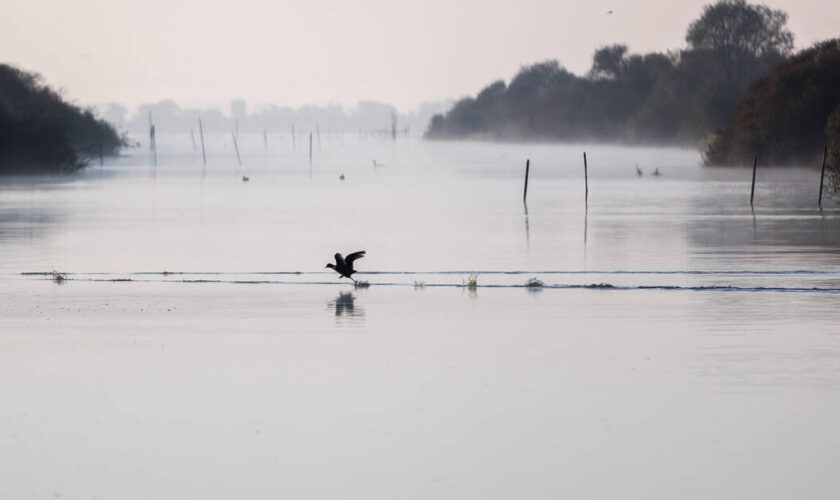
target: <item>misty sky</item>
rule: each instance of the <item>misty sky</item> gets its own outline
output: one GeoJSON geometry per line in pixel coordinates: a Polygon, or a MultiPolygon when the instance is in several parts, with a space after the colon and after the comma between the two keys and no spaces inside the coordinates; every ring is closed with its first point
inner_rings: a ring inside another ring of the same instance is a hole
{"type": "MultiPolygon", "coordinates": [[[[553,58],[577,74],[587,71],[595,47],[616,42],[627,43],[633,53],[682,47],[686,28],[708,0],[495,0],[308,0],[304,1],[240,0],[227,2],[203,0],[0,0],[0,42],[2,61],[42,73],[49,84],[63,89],[69,98],[86,105],[114,101],[130,105],[170,98],[185,104],[221,104],[240,97],[254,103],[289,105],[337,103],[352,104],[361,99],[377,99],[407,110],[425,101],[459,97],[473,93],[497,78],[509,79],[522,64],[553,58]]],[[[773,0],[765,4],[788,11],[797,49],[840,34],[840,11],[835,0],[773,0]]]]}

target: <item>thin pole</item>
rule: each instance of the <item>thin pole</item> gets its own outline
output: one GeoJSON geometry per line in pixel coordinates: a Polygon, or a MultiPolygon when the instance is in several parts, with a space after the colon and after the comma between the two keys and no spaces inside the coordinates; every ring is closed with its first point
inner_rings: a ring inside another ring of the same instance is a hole
{"type": "Polygon", "coordinates": [[[583,154],[584,165],[585,187],[585,201],[588,205],[588,169],[587,156],[585,151],[583,154]]]}
{"type": "Polygon", "coordinates": [[[155,127],[152,121],[152,114],[150,110],[148,115],[149,121],[150,153],[152,157],[153,163],[156,168],[157,165],[156,140],[155,127]]]}
{"type": "Polygon", "coordinates": [[[235,149],[236,156],[238,161],[238,164],[241,168],[241,160],[239,151],[238,147],[236,134],[232,131],[232,137],[235,149]]]}
{"type": "Polygon", "coordinates": [[[309,162],[311,167],[312,161],[312,141],[313,137],[311,131],[309,134],[309,162]]]}
{"type": "Polygon", "coordinates": [[[190,131],[193,150],[195,152],[197,148],[193,129],[190,130],[190,131]]]}
{"type": "Polygon", "coordinates": [[[752,182],[751,189],[750,202],[751,206],[753,205],[755,188],[756,173],[757,165],[757,155],[754,155],[753,169],[752,176],[752,182]]]}
{"type": "Polygon", "coordinates": [[[203,165],[206,166],[206,158],[205,145],[203,133],[203,128],[200,116],[198,120],[198,121],[200,133],[200,140],[201,144],[203,161],[203,165]]]}
{"type": "Polygon", "coordinates": [[[264,140],[265,150],[268,151],[268,145],[267,130],[264,129],[263,136],[264,136],[264,140]]]}
{"type": "Polygon", "coordinates": [[[292,143],[293,145],[293,151],[296,150],[296,138],[295,127],[293,123],[291,126],[292,143]]]}
{"type": "Polygon", "coordinates": [[[818,202],[818,204],[821,208],[821,202],[823,194],[824,181],[824,177],[826,165],[827,150],[827,146],[824,147],[824,151],[822,165],[820,183],[820,188],[818,202]]]}
{"type": "Polygon", "coordinates": [[[321,140],[319,124],[316,124],[316,128],[317,140],[319,148],[319,152],[321,149],[321,140]]]}
{"type": "Polygon", "coordinates": [[[525,183],[524,181],[523,203],[524,202],[526,202],[528,186],[529,171],[530,161],[528,158],[526,161],[525,183]]]}

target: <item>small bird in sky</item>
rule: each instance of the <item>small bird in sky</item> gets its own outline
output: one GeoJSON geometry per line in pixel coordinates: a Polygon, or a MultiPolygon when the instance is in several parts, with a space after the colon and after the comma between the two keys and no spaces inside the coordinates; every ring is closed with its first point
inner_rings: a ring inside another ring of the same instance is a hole
{"type": "Polygon", "coordinates": [[[325,268],[331,268],[341,275],[341,277],[346,277],[357,283],[359,283],[351,276],[356,272],[353,268],[354,261],[365,256],[366,252],[364,251],[358,251],[347,255],[346,257],[343,257],[341,253],[336,253],[334,257],[336,262],[335,264],[330,263],[326,264],[325,268]]]}

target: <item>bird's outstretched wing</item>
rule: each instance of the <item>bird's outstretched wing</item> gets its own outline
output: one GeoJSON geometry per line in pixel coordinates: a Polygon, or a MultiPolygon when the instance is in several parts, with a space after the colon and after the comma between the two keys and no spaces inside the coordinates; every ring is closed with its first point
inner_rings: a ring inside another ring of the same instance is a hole
{"type": "Polygon", "coordinates": [[[367,251],[359,251],[351,253],[345,257],[345,261],[348,265],[352,265],[352,263],[356,260],[365,256],[366,252],[367,251]]]}

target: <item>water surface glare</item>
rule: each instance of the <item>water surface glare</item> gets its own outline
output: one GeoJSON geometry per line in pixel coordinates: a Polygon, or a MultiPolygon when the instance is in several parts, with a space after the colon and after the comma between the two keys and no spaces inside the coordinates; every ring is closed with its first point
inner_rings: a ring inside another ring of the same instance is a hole
{"type": "Polygon", "coordinates": [[[751,169],[708,169],[695,151],[586,145],[515,145],[358,139],[355,135],[325,134],[310,167],[306,150],[292,151],[288,136],[269,134],[268,152],[261,136],[241,136],[242,167],[238,167],[229,137],[210,137],[207,167],[189,145],[189,135],[170,137],[164,136],[156,170],[141,151],[71,177],[0,178],[0,498],[579,498],[744,499],[833,498],[840,487],[835,465],[840,459],[840,296],[840,212],[833,200],[816,207],[819,170],[759,169],[754,208],[749,205],[751,169]],[[368,251],[356,264],[362,288],[324,268],[335,252],[368,251]],[[589,201],[584,201],[582,151],[589,159],[589,201]],[[527,206],[522,203],[525,158],[531,159],[527,206]]]}

